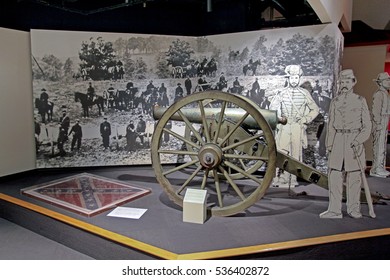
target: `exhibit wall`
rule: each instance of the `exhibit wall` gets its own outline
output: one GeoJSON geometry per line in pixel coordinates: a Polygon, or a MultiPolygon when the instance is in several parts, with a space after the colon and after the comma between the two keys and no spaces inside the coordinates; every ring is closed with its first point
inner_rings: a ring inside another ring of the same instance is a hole
{"type": "MultiPolygon", "coordinates": [[[[300,84],[312,93],[316,86],[321,88],[320,105],[323,119],[335,88],[335,78],[339,70],[342,52],[343,38],[337,26],[331,24],[198,37],[165,36],[159,35],[36,30],[31,30],[34,114],[41,128],[36,156],[37,168],[60,167],[150,164],[150,143],[155,122],[151,114],[152,105],[169,106],[177,99],[201,90],[220,90],[254,97],[251,93],[254,82],[258,80],[262,96],[261,100],[255,100],[262,108],[267,106],[266,98],[272,99],[285,85],[286,79],[284,70],[287,65],[300,65],[303,71],[300,84]],[[131,121],[136,128],[143,119],[145,123],[130,146],[126,138],[126,130],[131,121]],[[72,127],[78,121],[82,130],[81,146],[71,142],[74,135],[72,127]],[[110,135],[105,141],[101,127],[105,117],[110,125],[110,135]],[[46,105],[43,111],[40,105],[42,91],[47,93],[43,98],[46,105]],[[65,132],[61,130],[65,119],[69,121],[65,132]],[[225,77],[227,83],[220,83],[221,74],[225,77]],[[232,85],[236,79],[240,83],[239,88],[232,85]]],[[[311,148],[317,147],[316,142],[320,139],[311,139],[311,148]]],[[[312,128],[311,135],[317,135],[318,125],[312,128]]],[[[313,156],[318,150],[307,153],[313,156]]],[[[323,159],[320,166],[327,165],[323,159]]]]}
{"type": "Polygon", "coordinates": [[[32,92],[30,38],[30,33],[2,28],[0,28],[0,95],[0,129],[1,133],[0,142],[0,176],[8,175],[33,169],[35,169],[35,150],[32,114],[33,113],[31,96],[32,92]]]}
{"type": "MultiPolygon", "coordinates": [[[[386,53],[387,45],[374,45],[370,46],[365,46],[347,47],[344,49],[344,53],[342,61],[342,65],[343,69],[353,69],[357,79],[357,83],[354,88],[355,93],[365,97],[370,110],[372,106],[372,101],[373,95],[378,88],[376,82],[373,81],[379,73],[384,72],[385,68],[386,53]]],[[[366,159],[368,161],[372,161],[372,137],[365,143],[366,159]]]]}

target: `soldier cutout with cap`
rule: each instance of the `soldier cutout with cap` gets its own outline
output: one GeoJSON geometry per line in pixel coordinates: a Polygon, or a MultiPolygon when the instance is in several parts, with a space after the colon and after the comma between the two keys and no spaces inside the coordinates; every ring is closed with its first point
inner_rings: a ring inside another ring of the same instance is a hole
{"type": "Polygon", "coordinates": [[[386,162],[387,138],[387,132],[390,113],[390,96],[389,92],[390,88],[390,77],[387,72],[383,72],[378,74],[377,79],[373,80],[377,83],[378,87],[377,91],[373,94],[372,115],[372,121],[373,127],[372,131],[373,143],[373,162],[372,166],[370,170],[370,175],[383,178],[389,176],[390,172],[386,170],[385,166],[386,162]]]}
{"type": "Polygon", "coordinates": [[[370,113],[365,98],[354,93],[353,88],[357,81],[351,69],[347,69],[340,72],[339,81],[339,95],[334,98],[331,102],[329,112],[329,119],[326,143],[328,154],[328,175],[329,203],[328,210],[320,214],[320,218],[342,218],[342,204],[343,184],[345,178],[346,184],[346,203],[348,215],[354,218],[362,218],[360,207],[360,196],[363,180],[365,164],[365,152],[363,144],[369,137],[371,132],[371,122],[370,113]]]}

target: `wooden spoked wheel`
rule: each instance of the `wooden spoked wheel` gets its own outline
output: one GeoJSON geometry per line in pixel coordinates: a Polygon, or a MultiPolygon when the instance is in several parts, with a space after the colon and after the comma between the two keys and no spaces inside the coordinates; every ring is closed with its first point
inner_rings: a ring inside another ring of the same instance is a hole
{"type": "Polygon", "coordinates": [[[276,163],[276,149],[273,133],[267,121],[261,113],[258,106],[249,99],[239,95],[216,91],[208,91],[190,95],[179,100],[164,112],[157,123],[153,137],[151,150],[152,164],[158,181],[173,202],[182,206],[185,193],[187,188],[207,189],[207,200],[208,208],[213,216],[230,216],[243,211],[261,199],[271,183],[275,173],[276,163]],[[260,177],[253,174],[263,164],[267,165],[264,175],[260,177]],[[182,176],[188,174],[188,179],[182,176]],[[175,165],[165,163],[176,163],[175,165]]]}

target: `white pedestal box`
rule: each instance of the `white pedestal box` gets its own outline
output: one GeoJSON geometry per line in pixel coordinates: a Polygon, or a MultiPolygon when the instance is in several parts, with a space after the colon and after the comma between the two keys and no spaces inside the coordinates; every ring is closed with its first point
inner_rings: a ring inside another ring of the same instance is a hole
{"type": "Polygon", "coordinates": [[[207,191],[198,189],[187,189],[184,197],[183,204],[183,222],[203,224],[206,219],[207,215],[206,204],[206,199],[207,191]]]}

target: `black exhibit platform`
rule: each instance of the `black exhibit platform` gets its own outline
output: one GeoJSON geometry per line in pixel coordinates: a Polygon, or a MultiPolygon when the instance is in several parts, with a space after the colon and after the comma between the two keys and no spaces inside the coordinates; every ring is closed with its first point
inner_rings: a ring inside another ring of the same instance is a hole
{"type": "MultiPolygon", "coordinates": [[[[377,215],[375,219],[368,217],[368,208],[366,204],[362,205],[363,219],[354,219],[345,214],[344,219],[320,219],[319,214],[328,208],[328,191],[313,184],[304,183],[293,190],[297,192],[306,191],[306,196],[291,196],[287,189],[270,187],[263,198],[244,212],[231,217],[208,217],[204,224],[183,223],[181,208],[172,203],[157,182],[151,166],[133,166],[131,167],[105,167],[82,169],[36,170],[0,178],[0,217],[15,223],[96,259],[270,259],[390,259],[390,205],[386,199],[373,206],[377,215]],[[110,210],[88,217],[67,210],[22,194],[22,189],[79,174],[84,172],[143,188],[150,189],[152,193],[120,206],[147,209],[146,213],[139,219],[129,219],[106,216],[110,210]]],[[[390,195],[390,178],[378,178],[368,176],[368,182],[372,191],[390,195]]],[[[178,172],[176,180],[186,180],[187,174],[178,172]]]]}

